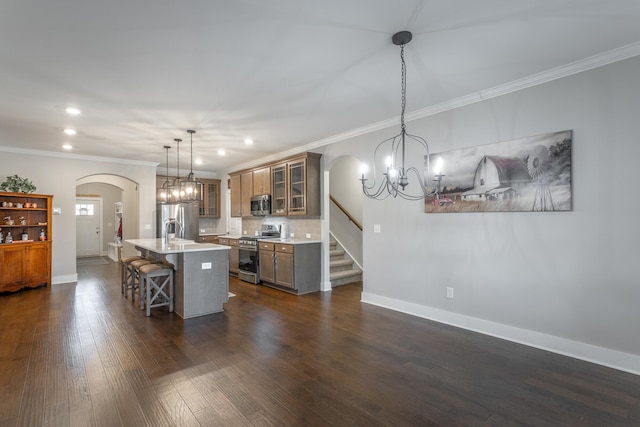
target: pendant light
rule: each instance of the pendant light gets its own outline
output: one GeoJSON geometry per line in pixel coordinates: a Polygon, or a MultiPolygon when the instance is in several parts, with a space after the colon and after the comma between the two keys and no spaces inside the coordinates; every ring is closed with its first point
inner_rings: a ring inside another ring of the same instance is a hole
{"type": "Polygon", "coordinates": [[[177,147],[177,175],[173,182],[169,187],[169,194],[168,201],[173,203],[180,202],[182,199],[180,184],[180,168],[179,149],[179,145],[182,140],[177,138],[175,140],[177,147]]]}
{"type": "Polygon", "coordinates": [[[191,150],[190,172],[187,176],[185,180],[181,181],[180,185],[182,197],[182,200],[187,201],[198,201],[201,193],[200,189],[201,183],[195,179],[193,171],[193,135],[196,131],[191,129],[186,131],[190,134],[191,144],[190,152],[191,150]]]}
{"type": "Polygon", "coordinates": [[[165,180],[160,188],[157,189],[157,194],[156,198],[158,203],[167,203],[169,200],[169,188],[170,186],[168,169],[169,157],[169,150],[171,147],[165,144],[164,148],[166,152],[166,171],[165,180]]]}
{"type": "Polygon", "coordinates": [[[371,185],[367,185],[366,173],[363,166],[361,181],[364,195],[369,198],[381,200],[390,196],[394,198],[399,197],[409,200],[423,200],[428,196],[438,195],[443,175],[438,171],[434,171],[433,181],[434,185],[432,190],[428,185],[429,173],[429,150],[427,142],[422,138],[406,132],[405,118],[406,94],[406,66],[404,58],[404,47],[412,40],[412,33],[408,31],[402,31],[393,35],[392,40],[393,44],[400,46],[401,70],[401,114],[400,119],[401,129],[399,134],[378,144],[373,154],[373,181],[371,185]],[[412,143],[417,146],[420,151],[424,150],[424,158],[413,153],[406,153],[406,145],[412,143]],[[384,170],[380,184],[376,185],[376,164],[382,164],[384,158],[384,170]],[[418,166],[411,166],[406,157],[418,160],[418,166]],[[410,174],[413,179],[411,187],[409,180],[410,174]],[[423,166],[420,165],[420,161],[424,161],[423,166]]]}

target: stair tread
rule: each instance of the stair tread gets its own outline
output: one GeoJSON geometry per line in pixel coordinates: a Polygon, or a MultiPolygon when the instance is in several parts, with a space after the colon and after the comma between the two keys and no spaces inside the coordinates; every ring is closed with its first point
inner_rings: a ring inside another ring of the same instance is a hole
{"type": "Polygon", "coordinates": [[[353,264],[353,260],[349,259],[333,259],[335,260],[330,260],[330,266],[338,266],[349,265],[353,264]]]}
{"type": "Polygon", "coordinates": [[[335,279],[346,277],[359,275],[362,274],[362,270],[358,269],[352,269],[348,270],[343,270],[330,273],[330,280],[335,279]]]}

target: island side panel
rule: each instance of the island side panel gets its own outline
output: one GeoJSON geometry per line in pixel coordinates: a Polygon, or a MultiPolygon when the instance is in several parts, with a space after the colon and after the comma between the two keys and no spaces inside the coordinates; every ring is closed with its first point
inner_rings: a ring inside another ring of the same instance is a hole
{"type": "Polygon", "coordinates": [[[175,282],[175,291],[174,300],[176,313],[184,319],[210,314],[223,311],[223,303],[228,302],[228,250],[214,250],[210,251],[184,252],[179,254],[177,267],[174,278],[175,282]],[[211,263],[211,268],[203,268],[203,264],[211,263]]]}
{"type": "Polygon", "coordinates": [[[321,287],[321,243],[311,243],[294,245],[294,282],[295,290],[299,295],[303,294],[320,291],[321,287]]]}

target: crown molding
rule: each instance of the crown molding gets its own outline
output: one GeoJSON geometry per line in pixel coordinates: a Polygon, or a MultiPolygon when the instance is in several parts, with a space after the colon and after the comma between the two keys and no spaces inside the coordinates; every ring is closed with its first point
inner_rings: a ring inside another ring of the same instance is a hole
{"type": "MultiPolygon", "coordinates": [[[[614,63],[640,55],[640,41],[589,57],[517,80],[421,109],[405,114],[405,121],[408,122],[431,116],[487,100],[542,84],[614,63]]],[[[401,116],[391,118],[315,141],[280,153],[235,167],[234,170],[247,169],[274,160],[297,153],[309,151],[328,145],[398,125],[401,116]]]]}
{"type": "Polygon", "coordinates": [[[0,146],[0,152],[5,152],[19,154],[39,156],[62,158],[67,159],[71,159],[92,161],[112,163],[125,164],[140,166],[156,167],[160,164],[156,162],[139,161],[135,160],[85,155],[80,155],[72,153],[66,153],[27,149],[14,147],[0,146]]]}

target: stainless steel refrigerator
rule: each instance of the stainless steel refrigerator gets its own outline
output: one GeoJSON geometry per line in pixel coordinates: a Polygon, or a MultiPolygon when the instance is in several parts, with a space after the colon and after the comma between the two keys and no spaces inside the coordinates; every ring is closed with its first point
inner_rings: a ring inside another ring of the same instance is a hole
{"type": "Polygon", "coordinates": [[[180,223],[182,227],[171,222],[168,227],[169,234],[175,234],[176,238],[192,240],[196,241],[199,234],[199,202],[184,202],[169,204],[157,204],[157,237],[165,239],[167,230],[167,220],[174,219],[180,223]]]}

